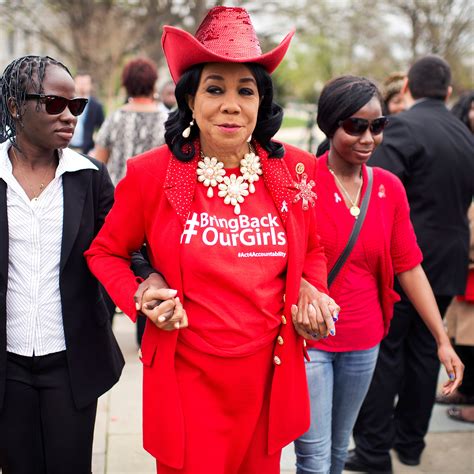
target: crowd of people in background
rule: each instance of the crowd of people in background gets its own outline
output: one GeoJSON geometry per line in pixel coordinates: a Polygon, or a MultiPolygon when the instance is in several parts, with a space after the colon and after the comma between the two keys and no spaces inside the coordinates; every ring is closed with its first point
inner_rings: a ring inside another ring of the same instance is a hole
{"type": "Polygon", "coordinates": [[[194,35],[165,25],[162,42],[171,80],[159,81],[156,63],[145,57],[132,58],[124,65],[121,80],[125,101],[115,110],[107,111],[93,93],[93,76],[84,70],[73,75],[64,64],[47,56],[25,56],[10,63],[0,77],[0,265],[0,469],[6,474],[90,473],[97,399],[119,380],[124,361],[112,330],[112,314],[121,310],[137,323],[137,340],[144,371],[144,448],[156,459],[157,473],[277,474],[282,447],[294,441],[297,473],[341,474],[342,470],[392,474],[391,448],[405,466],[420,465],[434,402],[447,405],[447,417],[474,424],[474,90],[453,99],[451,68],[443,58],[432,54],[418,59],[404,72],[393,72],[379,85],[364,77],[342,75],[325,84],[318,101],[317,125],[327,138],[311,153],[273,139],[282,124],[283,110],[275,101],[271,73],[279,66],[291,42],[293,31],[271,52],[262,53],[248,13],[243,8],[213,7],[194,35]],[[444,366],[448,379],[436,394],[440,363],[444,366]],[[351,435],[356,448],[347,451],[351,435]]]}

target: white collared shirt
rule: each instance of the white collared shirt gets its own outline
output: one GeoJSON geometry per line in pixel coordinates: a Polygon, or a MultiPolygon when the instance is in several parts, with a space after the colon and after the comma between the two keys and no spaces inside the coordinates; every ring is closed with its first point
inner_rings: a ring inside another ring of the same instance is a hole
{"type": "Polygon", "coordinates": [[[12,173],[12,166],[7,153],[11,145],[8,141],[0,145],[0,178],[7,183],[7,207],[9,246],[8,279],[6,302],[7,326],[7,351],[24,356],[43,355],[61,351],[66,349],[59,282],[60,272],[60,261],[63,227],[63,188],[62,175],[67,172],[73,172],[83,169],[98,169],[93,163],[81,155],[69,149],[62,150],[54,178],[36,200],[30,200],[12,173]]]}

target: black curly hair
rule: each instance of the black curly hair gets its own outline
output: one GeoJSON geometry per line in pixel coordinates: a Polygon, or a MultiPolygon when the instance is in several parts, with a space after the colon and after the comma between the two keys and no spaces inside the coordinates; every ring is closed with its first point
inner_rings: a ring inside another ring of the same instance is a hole
{"type": "MultiPolygon", "coordinates": [[[[176,85],[175,93],[177,101],[177,109],[171,113],[165,125],[165,140],[174,155],[181,161],[188,161],[193,158],[195,151],[193,142],[200,132],[196,124],[192,127],[190,136],[186,139],[182,135],[183,130],[188,127],[193,115],[187,103],[187,95],[195,96],[200,80],[201,74],[205,64],[198,64],[186,70],[176,85]]],[[[281,158],[284,154],[284,148],[282,144],[271,140],[279,129],[283,119],[283,109],[273,101],[273,83],[271,77],[263,67],[254,63],[243,63],[251,71],[256,81],[259,94],[261,100],[258,113],[256,126],[252,136],[269,154],[269,158],[281,158]]]]}
{"type": "MultiPolygon", "coordinates": [[[[68,68],[60,62],[48,56],[43,56],[27,55],[14,60],[5,69],[3,73],[0,77],[0,135],[16,144],[16,129],[17,123],[22,123],[22,120],[26,95],[29,90],[39,94],[44,93],[42,85],[45,77],[46,66],[53,65],[63,68],[72,78],[72,76],[68,68]],[[10,112],[8,104],[11,99],[16,104],[17,116],[13,117],[10,112]]],[[[37,108],[41,104],[37,102],[37,108]]]]}

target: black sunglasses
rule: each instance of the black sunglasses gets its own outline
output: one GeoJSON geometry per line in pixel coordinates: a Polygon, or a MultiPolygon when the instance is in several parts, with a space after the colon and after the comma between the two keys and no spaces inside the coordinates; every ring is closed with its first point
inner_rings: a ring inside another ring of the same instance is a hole
{"type": "Polygon", "coordinates": [[[45,104],[45,109],[48,114],[52,115],[56,115],[62,113],[67,106],[71,113],[75,116],[79,116],[84,110],[88,102],[88,98],[80,98],[68,99],[62,96],[38,94],[26,94],[25,98],[28,100],[38,100],[45,104]]]}
{"type": "Polygon", "coordinates": [[[369,120],[361,118],[352,117],[338,122],[338,125],[342,127],[346,133],[352,136],[360,136],[364,134],[368,128],[369,128],[372,135],[378,135],[383,132],[384,129],[388,122],[388,118],[384,115],[373,120],[369,120]]]}

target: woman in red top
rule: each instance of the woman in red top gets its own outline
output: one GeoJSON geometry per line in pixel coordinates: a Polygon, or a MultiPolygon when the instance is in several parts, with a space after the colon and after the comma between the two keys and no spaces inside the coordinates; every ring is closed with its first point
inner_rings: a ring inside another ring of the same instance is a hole
{"type": "MultiPolygon", "coordinates": [[[[420,264],[422,257],[410,220],[407,200],[403,185],[394,175],[380,168],[373,168],[373,183],[367,213],[357,240],[347,260],[331,285],[330,294],[341,306],[336,337],[308,343],[311,361],[306,364],[310,392],[312,421],[310,430],[295,442],[298,473],[342,473],[351,432],[374,371],[380,341],[387,333],[397,295],[393,289],[394,274],[438,342],[438,354],[450,377],[444,388],[444,393],[450,393],[460,384],[463,372],[463,365],[450,345],[431,289],[420,264]]],[[[330,150],[319,159],[319,201],[317,211],[320,236],[328,261],[328,269],[332,268],[346,246],[367,188],[368,176],[366,164],[375,148],[381,141],[386,118],[382,116],[381,97],[375,85],[367,79],[353,76],[343,76],[330,81],[322,91],[318,107],[318,125],[330,139],[330,150]]]]}
{"type": "Polygon", "coordinates": [[[157,460],[158,473],[267,474],[278,473],[281,448],[306,431],[309,425],[309,404],[304,364],[304,339],[335,332],[333,318],[339,307],[326,294],[326,261],[317,236],[314,181],[317,163],[314,157],[298,149],[271,141],[282,121],[282,109],[273,102],[273,86],[269,75],[282,59],[292,35],[288,35],[274,51],[263,55],[246,10],[239,8],[216,7],[210,11],[194,37],[182,30],[165,26],[162,43],[176,90],[178,107],[166,124],[166,145],[127,161],[127,176],[118,184],[114,205],[99,235],[86,255],[92,272],[101,280],[118,306],[135,321],[138,307],[149,317],[142,342],[142,360],[144,367],[144,446],[157,460]],[[136,308],[133,300],[138,284],[129,268],[131,254],[145,243],[152,264],[161,274],[172,289],[147,289],[136,308]],[[297,302],[300,308],[292,322],[291,306],[297,302]],[[154,299],[165,301],[152,309],[154,299]]]}

